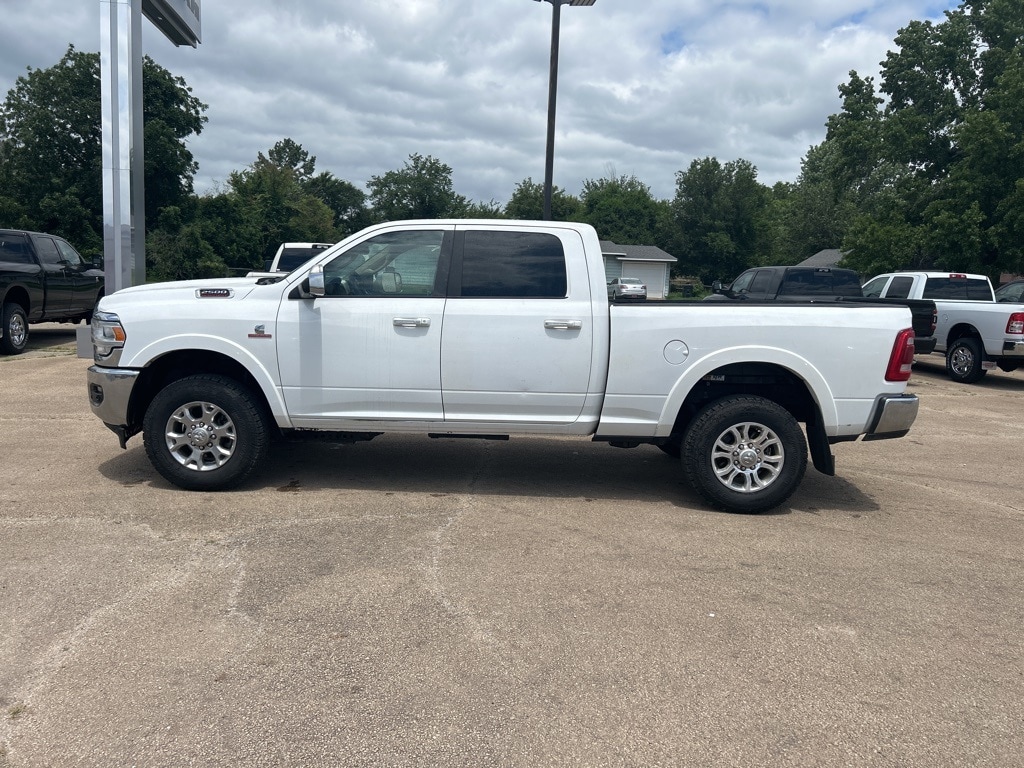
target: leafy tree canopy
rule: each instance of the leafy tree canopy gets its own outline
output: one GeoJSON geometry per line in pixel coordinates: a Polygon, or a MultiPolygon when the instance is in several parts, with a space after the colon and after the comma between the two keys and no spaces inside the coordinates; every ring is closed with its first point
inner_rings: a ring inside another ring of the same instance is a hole
{"type": "MultiPolygon", "coordinates": [[[[99,54],[80,52],[70,45],[59,63],[47,69],[29,69],[12,87],[0,108],[0,216],[14,220],[1,223],[49,231],[66,236],[89,256],[102,252],[102,185],[100,69],[99,54]]],[[[186,83],[145,56],[143,63],[143,103],[146,148],[145,183],[147,194],[147,223],[152,226],[165,206],[183,204],[191,193],[196,164],[184,141],[204,128],[206,105],[194,97],[186,83]]]]}
{"type": "Polygon", "coordinates": [[[381,221],[413,219],[459,217],[465,212],[468,202],[466,198],[454,192],[451,167],[432,157],[412,153],[402,169],[389,171],[379,176],[372,176],[367,185],[375,217],[381,221]]]}

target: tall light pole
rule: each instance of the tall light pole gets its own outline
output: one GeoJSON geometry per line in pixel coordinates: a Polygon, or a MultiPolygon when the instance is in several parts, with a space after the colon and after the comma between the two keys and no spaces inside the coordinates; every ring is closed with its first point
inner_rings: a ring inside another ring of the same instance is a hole
{"type": "Polygon", "coordinates": [[[551,3],[553,7],[548,108],[543,214],[544,220],[551,220],[552,212],[552,185],[554,156],[555,122],[559,44],[560,16],[561,5],[581,6],[592,6],[597,0],[543,0],[551,3]]]}

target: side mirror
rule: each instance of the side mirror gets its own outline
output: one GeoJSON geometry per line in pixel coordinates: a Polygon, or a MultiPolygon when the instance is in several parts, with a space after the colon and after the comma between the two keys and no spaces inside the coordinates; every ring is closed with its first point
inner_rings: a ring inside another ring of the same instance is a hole
{"type": "Polygon", "coordinates": [[[322,265],[315,265],[304,282],[304,286],[307,294],[314,298],[324,297],[326,293],[324,272],[322,265]]]}
{"type": "Polygon", "coordinates": [[[723,292],[723,283],[719,280],[715,280],[712,284],[712,293],[719,294],[723,292]]]}

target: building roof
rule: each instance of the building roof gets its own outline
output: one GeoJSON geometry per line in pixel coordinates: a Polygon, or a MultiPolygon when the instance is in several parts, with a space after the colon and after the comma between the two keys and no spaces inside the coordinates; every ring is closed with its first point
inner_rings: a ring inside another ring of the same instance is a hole
{"type": "Polygon", "coordinates": [[[638,261],[674,263],[678,260],[657,246],[633,245],[619,245],[609,240],[602,240],[600,243],[603,255],[614,257],[621,261],[638,261]]]}
{"type": "Polygon", "coordinates": [[[824,249],[810,257],[799,263],[798,266],[825,267],[835,267],[842,260],[844,253],[839,249],[824,249]]]}

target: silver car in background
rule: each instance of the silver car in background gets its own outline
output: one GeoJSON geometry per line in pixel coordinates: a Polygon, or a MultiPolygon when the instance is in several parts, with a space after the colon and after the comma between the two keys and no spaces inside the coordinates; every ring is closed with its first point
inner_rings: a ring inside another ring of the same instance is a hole
{"type": "Polygon", "coordinates": [[[644,301],[647,297],[647,291],[646,286],[639,278],[623,277],[612,279],[607,285],[608,297],[611,301],[633,300],[644,301]]]}

